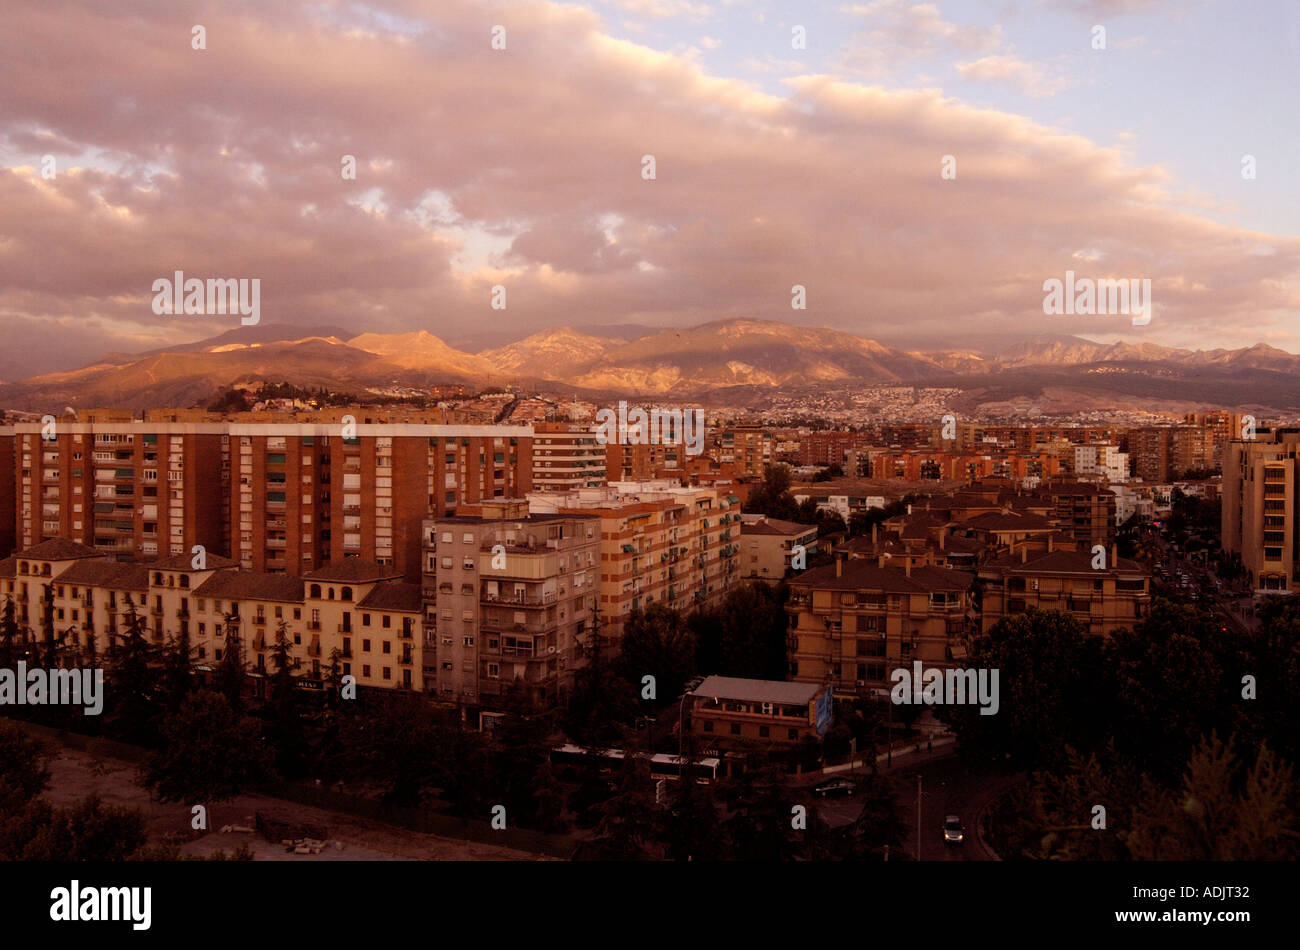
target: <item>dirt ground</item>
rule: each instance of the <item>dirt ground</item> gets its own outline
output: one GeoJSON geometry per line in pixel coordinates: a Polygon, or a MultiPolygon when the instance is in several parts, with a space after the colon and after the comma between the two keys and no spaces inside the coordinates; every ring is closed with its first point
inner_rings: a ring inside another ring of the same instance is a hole
{"type": "MultiPolygon", "coordinates": [[[[207,855],[223,849],[228,853],[247,843],[257,860],[300,861],[436,860],[463,861],[534,861],[555,859],[515,849],[429,835],[345,814],[251,794],[208,808],[208,833],[181,846],[182,854],[207,855]],[[329,844],[317,856],[288,853],[282,845],[268,842],[259,833],[221,832],[223,825],[253,826],[257,811],[289,822],[318,824],[327,828],[329,844]]],[[[99,756],[50,743],[55,756],[50,762],[51,780],[47,795],[53,803],[68,804],[95,791],[108,804],[138,808],[145,814],[151,843],[164,841],[171,834],[189,834],[192,817],[188,805],[156,803],[138,783],[135,764],[99,756]]]]}

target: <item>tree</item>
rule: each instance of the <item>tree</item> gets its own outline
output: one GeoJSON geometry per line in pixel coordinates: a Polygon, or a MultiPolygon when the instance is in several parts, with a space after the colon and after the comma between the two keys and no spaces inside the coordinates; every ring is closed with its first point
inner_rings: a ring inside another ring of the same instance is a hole
{"type": "Polygon", "coordinates": [[[48,752],[41,742],[30,737],[16,725],[0,720],[0,815],[16,812],[45,791],[49,784],[50,772],[47,766],[48,752]]]}
{"type": "Polygon", "coordinates": [[[1089,637],[1071,614],[1030,607],[1026,612],[1002,618],[978,646],[978,665],[999,671],[999,714],[983,716],[979,707],[970,704],[952,707],[949,716],[963,755],[1010,763],[1030,769],[1059,767],[1065,764],[1067,745],[1084,750],[1094,748],[1107,725],[1089,712],[1099,707],[1098,686],[1103,680],[1102,646],[1099,638],[1089,637]]]}
{"type": "MultiPolygon", "coordinates": [[[[609,856],[624,859],[645,857],[656,828],[654,795],[649,765],[645,759],[630,752],[624,757],[617,792],[595,809],[599,817],[595,836],[609,856]]],[[[630,750],[633,746],[629,738],[624,747],[630,750]]]]}
{"type": "Polygon", "coordinates": [[[768,465],[765,471],[763,483],[751,492],[745,504],[746,511],[763,514],[776,519],[812,523],[816,519],[808,520],[802,519],[799,507],[790,491],[791,479],[791,469],[784,464],[768,465]]]}
{"type": "Polygon", "coordinates": [[[344,718],[340,725],[339,744],[349,777],[359,781],[372,783],[380,789],[384,801],[403,806],[418,805],[430,789],[439,787],[443,776],[456,768],[456,762],[448,760],[446,737],[433,710],[422,697],[406,692],[396,691],[389,695],[375,697],[364,713],[344,718]]]}
{"type": "Polygon", "coordinates": [[[54,807],[42,798],[34,801],[19,815],[8,821],[0,820],[0,857],[12,860],[51,862],[78,861],[102,863],[126,860],[145,846],[148,837],[143,813],[138,809],[105,805],[97,794],[92,794],[68,807],[54,807]]]}
{"type": "Polygon", "coordinates": [[[281,620],[277,627],[271,651],[272,672],[267,737],[276,754],[276,768],[280,775],[291,778],[299,777],[304,774],[309,747],[306,732],[302,723],[300,695],[293,671],[292,643],[288,638],[286,621],[281,620]]]}
{"type": "Polygon", "coordinates": [[[736,860],[747,861],[791,860],[802,848],[792,824],[792,807],[785,797],[782,772],[761,750],[749,754],[745,771],[723,783],[721,796],[730,813],[722,823],[728,838],[730,855],[736,860]]]}
{"type": "Polygon", "coordinates": [[[236,714],[242,713],[244,708],[243,691],[246,672],[246,664],[239,629],[240,620],[237,614],[230,614],[225,616],[225,642],[222,657],[217,671],[216,680],[218,687],[236,714]]]}
{"type": "Polygon", "coordinates": [[[257,724],[238,715],[223,694],[202,688],[188,696],[176,715],[165,720],[162,726],[163,748],[149,757],[144,768],[143,783],[156,793],[161,801],[176,801],[194,804],[207,804],[230,800],[248,788],[271,777],[271,755],[259,740],[257,724]]]}
{"type": "Polygon", "coordinates": [[[900,815],[896,786],[889,778],[874,772],[859,784],[862,804],[858,817],[843,831],[846,847],[845,858],[857,860],[883,860],[886,846],[900,851],[906,836],[907,828],[900,815]]]}
{"type": "Polygon", "coordinates": [[[192,668],[192,651],[187,626],[183,623],[180,633],[174,638],[170,639],[164,652],[162,675],[162,688],[165,706],[169,714],[177,712],[191,690],[193,677],[192,668]]]}
{"type": "Polygon", "coordinates": [[[695,637],[678,612],[660,604],[653,604],[647,610],[634,609],[625,623],[617,669],[629,683],[640,685],[646,675],[654,675],[659,705],[681,694],[686,682],[695,671],[695,637]]]}
{"type": "Polygon", "coordinates": [[[784,680],[788,671],[786,652],[789,619],[784,610],[789,588],[782,582],[774,586],[762,581],[737,587],[729,593],[720,608],[719,674],[735,677],[784,680]]]}
{"type": "Polygon", "coordinates": [[[113,644],[110,683],[112,687],[106,691],[110,709],[108,721],[115,735],[125,742],[154,747],[158,741],[156,722],[159,705],[156,700],[156,678],[153,666],[157,650],[148,642],[144,634],[144,622],[137,612],[134,604],[129,600],[120,644],[113,644]]]}

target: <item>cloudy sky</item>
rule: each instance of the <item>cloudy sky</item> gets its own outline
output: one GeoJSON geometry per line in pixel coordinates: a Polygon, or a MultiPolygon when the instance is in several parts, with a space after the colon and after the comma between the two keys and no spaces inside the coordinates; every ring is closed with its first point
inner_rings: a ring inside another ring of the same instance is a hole
{"type": "Polygon", "coordinates": [[[430,0],[354,3],[20,0],[7,6],[0,50],[0,379],[82,364],[109,350],[136,351],[209,337],[239,325],[237,316],[155,316],[152,281],[172,276],[260,279],[262,322],[341,327],[356,333],[424,329],[450,340],[516,337],[547,326],[624,323],[675,326],[740,316],[827,325],[918,348],[1050,332],[1198,347],[1271,344],[1300,353],[1300,136],[1296,134],[1300,7],[1294,0],[1025,0],[790,2],[775,0],[592,0],[585,2],[430,0]],[[1043,282],[1069,270],[1081,276],[1151,279],[1155,318],[1138,329],[1124,316],[1043,316],[1043,282]],[[806,286],[807,310],[791,310],[792,285],[806,286]],[[505,311],[489,307],[494,284],[507,288],[505,311]],[[347,155],[356,157],[355,181],[340,174],[347,155]],[[203,26],[206,49],[193,49],[193,26],[203,26]],[[956,178],[941,176],[945,155],[954,158],[956,178]],[[643,178],[645,155],[654,156],[654,181],[643,178]]]}

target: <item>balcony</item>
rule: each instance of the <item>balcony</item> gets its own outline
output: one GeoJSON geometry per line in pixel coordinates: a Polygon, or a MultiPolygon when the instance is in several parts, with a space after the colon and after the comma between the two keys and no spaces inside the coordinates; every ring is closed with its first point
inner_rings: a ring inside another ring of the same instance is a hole
{"type": "Polygon", "coordinates": [[[256,614],[253,618],[253,624],[258,625],[264,626],[266,624],[267,620],[266,616],[262,614],[256,614]]]}
{"type": "Polygon", "coordinates": [[[404,654],[398,657],[398,663],[403,666],[411,666],[413,663],[413,656],[404,654]]]}
{"type": "Polygon", "coordinates": [[[318,620],[309,620],[306,625],[308,630],[321,631],[321,622],[318,620]]]}

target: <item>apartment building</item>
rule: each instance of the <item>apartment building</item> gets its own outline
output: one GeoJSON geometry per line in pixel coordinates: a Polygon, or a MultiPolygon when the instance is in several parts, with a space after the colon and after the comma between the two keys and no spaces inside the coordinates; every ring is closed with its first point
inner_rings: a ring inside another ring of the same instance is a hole
{"type": "Polygon", "coordinates": [[[1073,472],[1076,476],[1101,478],[1111,483],[1123,483],[1129,479],[1129,455],[1121,451],[1118,446],[1107,444],[1085,444],[1074,446],[1073,472]]]}
{"type": "Polygon", "coordinates": [[[1222,505],[1222,544],[1225,550],[1239,554],[1257,594],[1300,592],[1300,576],[1298,572],[1297,493],[1298,458],[1300,454],[1300,428],[1258,429],[1254,440],[1233,440],[1226,443],[1223,462],[1222,505]]]}
{"type": "Polygon", "coordinates": [[[355,557],[391,567],[414,584],[420,578],[422,521],[431,514],[439,516],[485,499],[517,496],[531,488],[532,430],[526,427],[358,424],[346,435],[338,424],[304,424],[289,425],[231,424],[231,555],[249,569],[305,574],[324,563],[355,557]]]}
{"type": "Polygon", "coordinates": [[[158,646],[184,635],[189,639],[196,672],[211,673],[222,660],[230,630],[238,637],[253,688],[259,692],[274,667],[272,651],[280,624],[284,625],[294,668],[304,685],[320,688],[332,653],[337,649],[341,674],[355,676],[359,687],[377,689],[420,688],[423,662],[422,608],[419,585],[403,582],[389,569],[353,558],[303,578],[245,570],[229,559],[210,554],[201,570],[187,554],[143,564],[104,559],[94,548],[55,538],[0,562],[0,594],[14,602],[16,619],[40,640],[48,604],[56,636],[69,659],[104,654],[124,634],[132,611],[142,623],[146,640],[158,646]]]}
{"type": "Polygon", "coordinates": [[[684,487],[666,481],[616,482],[604,488],[566,492],[533,492],[528,495],[529,508],[534,514],[595,515],[600,519],[600,598],[601,636],[619,639],[628,613],[657,603],[686,612],[703,605],[717,604],[740,580],[740,499],[722,489],[684,487]]]}
{"type": "Polygon", "coordinates": [[[733,748],[741,744],[791,749],[807,738],[817,739],[828,727],[831,713],[826,684],[761,680],[716,676],[710,676],[688,695],[689,729],[705,752],[733,748]]]}
{"type": "Polygon", "coordinates": [[[770,434],[759,426],[732,426],[719,430],[717,437],[716,455],[722,475],[730,477],[749,477],[759,479],[763,477],[767,466],[772,463],[773,440],[770,434]]]}
{"type": "Polygon", "coordinates": [[[457,703],[469,712],[498,706],[504,693],[516,682],[525,689],[529,701],[541,709],[555,704],[572,686],[575,673],[585,664],[596,617],[601,544],[599,518],[589,514],[530,514],[526,500],[493,500],[461,508],[457,515],[426,519],[423,532],[424,690],[442,701],[457,703]]]}
{"type": "Polygon", "coordinates": [[[533,425],[532,486],[537,491],[563,491],[580,488],[601,486],[605,482],[606,447],[598,443],[594,425],[565,422],[540,422],[533,425]]]}
{"type": "Polygon", "coordinates": [[[791,568],[798,548],[802,551],[801,571],[817,549],[818,530],[816,526],[785,521],[758,514],[742,514],[740,534],[742,573],[747,578],[775,581],[782,579],[791,568]]]}
{"type": "Polygon", "coordinates": [[[1019,553],[996,558],[979,565],[978,574],[982,587],[981,631],[986,632],[1004,617],[1022,613],[1030,607],[1070,612],[1091,634],[1106,636],[1122,627],[1130,628],[1149,613],[1150,579],[1147,570],[1138,562],[1119,558],[1113,547],[1107,550],[1105,568],[1093,568],[1095,554],[1090,550],[1069,551],[1055,550],[1032,552],[1023,548],[1019,553]]]}
{"type": "Polygon", "coordinates": [[[977,631],[973,597],[975,575],[964,571],[926,566],[885,567],[886,561],[836,559],[834,564],[812,569],[789,580],[791,595],[786,607],[790,620],[788,647],[791,681],[831,684],[837,694],[870,692],[890,688],[889,672],[919,660],[929,667],[960,666],[968,654],[972,637],[977,631]]]}
{"type": "Polygon", "coordinates": [[[1047,481],[1033,490],[1036,494],[1055,503],[1055,521],[1082,546],[1088,547],[1099,544],[1109,547],[1114,539],[1115,527],[1116,495],[1100,485],[1071,481],[1047,481]]]}
{"type": "Polygon", "coordinates": [[[197,544],[217,552],[224,549],[224,487],[228,474],[226,427],[219,423],[154,423],[106,419],[102,421],[57,420],[48,427],[39,422],[15,424],[16,510],[15,545],[22,550],[53,537],[75,540],[122,560],[158,558],[189,551],[197,544]]]}
{"type": "Polygon", "coordinates": [[[6,557],[15,550],[16,540],[15,526],[17,522],[17,511],[15,502],[16,474],[15,458],[16,438],[13,426],[0,426],[0,558],[6,557]]]}

